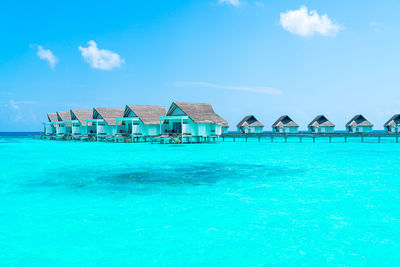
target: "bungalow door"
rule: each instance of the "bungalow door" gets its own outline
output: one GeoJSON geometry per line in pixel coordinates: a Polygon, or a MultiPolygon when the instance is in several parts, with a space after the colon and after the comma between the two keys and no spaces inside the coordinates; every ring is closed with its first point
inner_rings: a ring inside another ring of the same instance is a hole
{"type": "Polygon", "coordinates": [[[174,122],[173,125],[173,133],[176,133],[181,134],[182,132],[182,123],[180,122],[174,122]]]}
{"type": "Polygon", "coordinates": [[[215,126],[215,124],[211,124],[211,134],[214,135],[215,135],[216,124],[215,126]]]}

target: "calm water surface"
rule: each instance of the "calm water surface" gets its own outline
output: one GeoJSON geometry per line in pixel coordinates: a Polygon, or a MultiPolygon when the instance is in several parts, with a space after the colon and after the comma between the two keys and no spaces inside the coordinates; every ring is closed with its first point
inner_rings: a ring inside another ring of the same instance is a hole
{"type": "Polygon", "coordinates": [[[92,143],[46,141],[14,136],[0,136],[0,265],[43,266],[49,265],[68,266],[194,266],[282,266],[295,265],[318,266],[324,265],[341,266],[394,266],[400,264],[400,144],[322,143],[273,143],[243,142],[195,145],[167,145],[92,143]]]}

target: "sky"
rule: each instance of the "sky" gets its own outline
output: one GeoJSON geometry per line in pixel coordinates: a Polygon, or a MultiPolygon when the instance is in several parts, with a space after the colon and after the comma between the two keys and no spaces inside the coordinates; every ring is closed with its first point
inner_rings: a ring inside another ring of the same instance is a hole
{"type": "Polygon", "coordinates": [[[0,44],[0,131],[41,131],[48,112],[88,109],[95,107],[123,107],[127,104],[164,105],[168,108],[173,101],[211,103],[215,111],[229,122],[230,130],[246,115],[254,115],[270,130],[273,122],[281,115],[288,115],[299,124],[302,131],[316,115],[325,114],[340,130],[355,114],[362,114],[375,125],[375,129],[383,129],[383,125],[393,114],[400,113],[400,15],[400,0],[371,1],[279,0],[232,0],[176,1],[172,0],[120,1],[39,1],[0,1],[0,33],[2,37],[0,44]]]}

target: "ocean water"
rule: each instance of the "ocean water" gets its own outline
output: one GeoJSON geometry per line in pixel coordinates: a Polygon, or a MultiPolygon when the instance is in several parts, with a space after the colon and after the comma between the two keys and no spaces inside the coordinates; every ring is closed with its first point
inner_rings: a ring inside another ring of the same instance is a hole
{"type": "Polygon", "coordinates": [[[230,142],[215,144],[173,145],[63,142],[38,140],[21,136],[0,136],[0,266],[242,266],[395,266],[400,264],[400,143],[304,143],[230,142]]]}

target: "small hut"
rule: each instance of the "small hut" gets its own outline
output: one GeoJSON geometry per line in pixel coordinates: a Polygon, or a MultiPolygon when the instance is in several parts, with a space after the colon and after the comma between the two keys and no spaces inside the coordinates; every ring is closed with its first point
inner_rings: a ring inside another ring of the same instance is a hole
{"type": "Polygon", "coordinates": [[[166,114],[166,108],[163,106],[139,105],[126,105],[123,118],[118,118],[117,121],[121,122],[121,126],[117,126],[118,128],[118,133],[124,133],[128,134],[132,136],[144,136],[142,137],[151,136],[155,136],[160,135],[161,131],[160,126],[160,117],[165,116],[166,114]]]}
{"type": "Polygon", "coordinates": [[[215,137],[221,135],[222,129],[222,125],[227,124],[227,122],[215,112],[210,104],[202,103],[173,102],[170,107],[166,115],[159,119],[163,121],[161,129],[163,133],[183,135],[199,138],[215,137]]]}
{"type": "Polygon", "coordinates": [[[47,135],[52,135],[56,134],[56,128],[58,120],[57,115],[56,113],[47,113],[48,122],[45,122],[43,123],[44,127],[44,134],[47,135]]]}
{"type": "Polygon", "coordinates": [[[89,123],[85,122],[93,118],[93,110],[73,109],[71,111],[72,135],[74,136],[85,135],[89,133],[87,132],[94,131],[95,127],[92,122],[87,122],[89,123]]]}
{"type": "Polygon", "coordinates": [[[373,126],[373,124],[366,119],[363,115],[355,115],[346,125],[346,129],[348,133],[361,133],[372,132],[373,126]]]}
{"type": "Polygon", "coordinates": [[[393,133],[393,132],[397,133],[400,132],[400,114],[395,114],[397,115],[392,116],[384,125],[385,132],[389,133],[393,133]]]}
{"type": "Polygon", "coordinates": [[[335,125],[330,121],[323,115],[319,115],[315,118],[309,123],[308,128],[310,133],[332,133],[334,130],[335,125]]]}
{"type": "Polygon", "coordinates": [[[59,135],[69,135],[72,133],[71,114],[69,111],[58,111],[56,112],[58,121],[58,125],[56,128],[56,133],[59,135]]]}
{"type": "Polygon", "coordinates": [[[273,132],[278,133],[297,133],[298,131],[299,125],[294,122],[288,115],[282,115],[272,126],[272,128],[273,132]]]}
{"type": "Polygon", "coordinates": [[[229,127],[229,126],[228,122],[224,120],[222,123],[221,128],[221,133],[228,133],[229,127]]]}
{"type": "Polygon", "coordinates": [[[247,115],[249,116],[245,116],[236,126],[239,133],[262,133],[263,131],[264,125],[255,118],[255,116],[251,115],[247,115]]]}
{"type": "Polygon", "coordinates": [[[113,108],[97,107],[93,109],[93,118],[85,121],[88,123],[92,123],[95,125],[94,130],[90,130],[88,134],[96,135],[97,139],[98,140],[104,137],[110,136],[111,137],[117,134],[117,118],[123,118],[125,109],[123,108],[113,108]]]}

